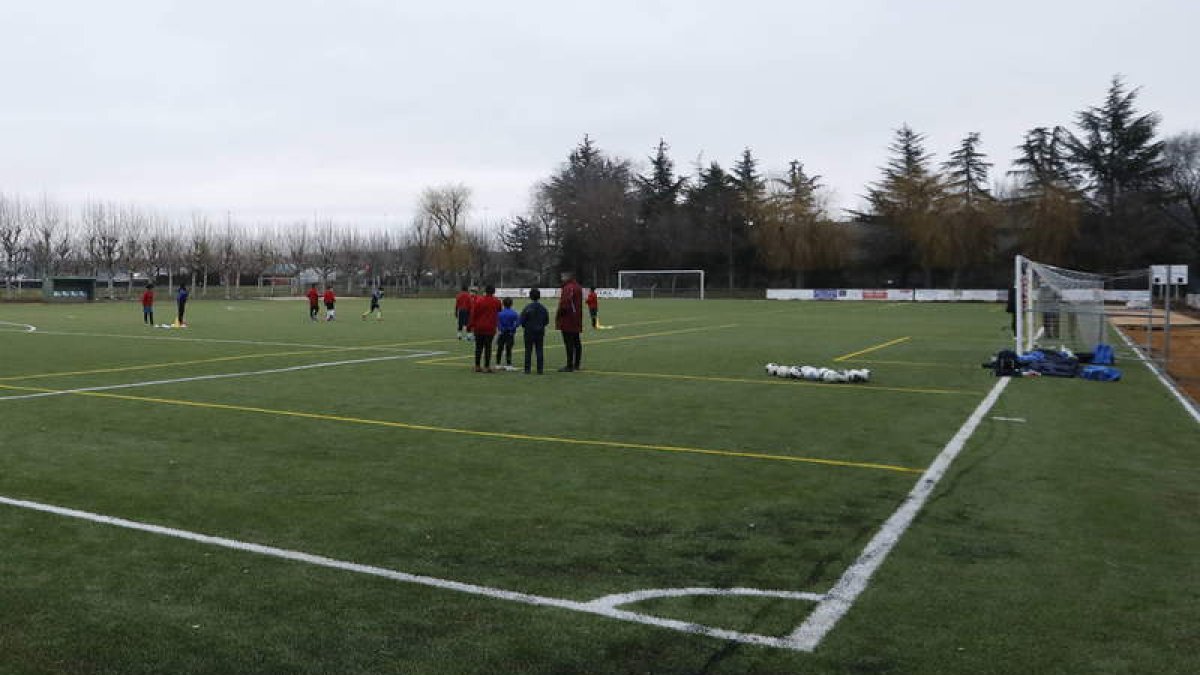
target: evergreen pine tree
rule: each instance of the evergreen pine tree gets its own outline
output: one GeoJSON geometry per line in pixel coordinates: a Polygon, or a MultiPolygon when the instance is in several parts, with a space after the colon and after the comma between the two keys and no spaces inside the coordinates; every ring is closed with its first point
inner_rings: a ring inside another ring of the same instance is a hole
{"type": "Polygon", "coordinates": [[[952,270],[951,287],[958,288],[963,269],[986,260],[991,252],[995,226],[999,216],[999,210],[987,184],[989,171],[992,165],[980,150],[980,133],[971,131],[961,142],[959,146],[943,164],[945,197],[941,206],[944,232],[940,236],[945,238],[949,263],[952,270]]]}
{"type": "Polygon", "coordinates": [[[924,272],[926,286],[932,285],[932,269],[949,258],[947,239],[938,229],[938,213],[944,193],[940,176],[931,168],[932,157],[924,148],[924,136],[915,132],[906,124],[895,132],[895,137],[889,148],[892,155],[883,170],[883,178],[868,189],[867,199],[871,209],[865,220],[883,223],[896,229],[902,237],[898,251],[899,263],[902,268],[902,281],[906,286],[909,269],[917,263],[924,272]]]}

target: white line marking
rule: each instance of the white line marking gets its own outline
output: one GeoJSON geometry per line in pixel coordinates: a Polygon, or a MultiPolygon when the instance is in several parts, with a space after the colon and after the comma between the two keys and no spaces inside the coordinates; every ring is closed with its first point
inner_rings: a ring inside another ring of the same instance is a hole
{"type": "Polygon", "coordinates": [[[845,572],[805,621],[787,638],[794,644],[793,648],[805,651],[813,651],[825,636],[848,611],[867,585],[871,576],[879,567],[912,522],[940,480],[980,423],[1008,384],[1011,378],[999,378],[998,382],[934,460],[901,505],[883,525],[856,560],[845,572]]]}
{"type": "Polygon", "coordinates": [[[610,606],[543,596],[414,574],[334,559],[308,553],[224,538],[30,501],[0,496],[1,504],[138,531],[177,538],[203,544],[252,553],[398,581],[543,607],[552,607],[726,640],[765,646],[795,649],[795,645],[791,640],[712,627],[616,609],[610,606]]]}
{"type": "Polygon", "coordinates": [[[252,376],[282,373],[329,367],[385,361],[420,358],[442,354],[446,352],[425,352],[423,353],[386,356],[318,363],[264,370],[205,375],[171,379],[146,381],[113,385],[109,385],[16,395],[0,396],[0,401],[33,399],[81,393],[105,391],[139,387],[252,376]]]}
{"type": "Polygon", "coordinates": [[[1196,422],[1200,424],[1200,409],[1184,394],[1178,388],[1151,360],[1146,357],[1138,347],[1122,330],[1118,329],[1117,333],[1145,365],[1180,403],[1196,422]]]}
{"type": "Polygon", "coordinates": [[[998,416],[994,416],[990,418],[997,421],[1013,422],[1016,423],[1026,423],[1027,420],[1023,418],[1005,417],[998,416]]]}
{"type": "Polygon", "coordinates": [[[613,608],[650,599],[666,597],[711,596],[747,596],[770,597],[818,602],[824,599],[825,595],[815,593],[747,588],[740,587],[730,588],[714,588],[693,587],[685,588],[647,589],[626,593],[609,595],[590,601],[588,606],[613,608]]]}
{"type": "Polygon", "coordinates": [[[229,344],[239,344],[263,346],[275,346],[326,349],[351,350],[420,351],[413,349],[384,346],[358,346],[354,345],[344,346],[329,344],[314,344],[234,339],[200,338],[191,337],[156,335],[135,335],[61,331],[36,331],[39,335],[72,336],[135,339],[146,340],[158,340],[229,344]]]}
{"type": "Polygon", "coordinates": [[[20,332],[37,332],[37,327],[30,324],[16,323],[17,322],[0,321],[0,325],[13,326],[24,329],[24,330],[20,332]]]}

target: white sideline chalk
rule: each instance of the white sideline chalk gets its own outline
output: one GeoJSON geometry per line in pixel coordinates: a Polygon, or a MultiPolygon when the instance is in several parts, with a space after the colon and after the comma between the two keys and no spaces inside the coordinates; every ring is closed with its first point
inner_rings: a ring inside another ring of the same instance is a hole
{"type": "Polygon", "coordinates": [[[24,330],[20,332],[37,332],[37,327],[33,325],[29,324],[20,323],[4,321],[0,321],[0,325],[9,326],[15,326],[24,330]]]}
{"type": "Polygon", "coordinates": [[[888,518],[857,559],[845,572],[805,621],[789,637],[801,651],[813,651],[825,636],[848,611],[867,585],[873,573],[877,570],[911,524],[931,493],[980,423],[996,402],[1011,378],[1000,378],[993,388],[934,460],[892,516],[888,518]]]}
{"type": "Polygon", "coordinates": [[[1142,350],[1121,330],[1117,329],[1117,333],[1138,357],[1163,385],[1179,402],[1196,422],[1200,424],[1200,409],[1185,395],[1175,385],[1169,378],[1165,376],[1157,366],[1143,354],[1142,350]]]}
{"type": "Polygon", "coordinates": [[[169,384],[222,379],[291,372],[320,368],[376,362],[417,358],[440,355],[447,352],[423,352],[421,353],[387,356],[319,363],[264,370],[217,374],[109,385],[15,395],[0,396],[0,401],[34,399],[82,393],[95,392],[169,384]]]}
{"type": "MultiPolygon", "coordinates": [[[[413,574],[316,555],[299,551],[263,545],[145,523],[26,500],[0,496],[1,504],[127,529],[176,538],[214,546],[404,582],[537,606],[557,608],[737,642],[774,647],[796,649],[795,645],[788,639],[729,630],[621,610],[599,601],[616,596],[608,596],[592,602],[580,602],[413,574]]],[[[776,592],[764,591],[758,594],[771,594],[776,592]]],[[[699,589],[709,591],[720,589],[699,589]]]]}

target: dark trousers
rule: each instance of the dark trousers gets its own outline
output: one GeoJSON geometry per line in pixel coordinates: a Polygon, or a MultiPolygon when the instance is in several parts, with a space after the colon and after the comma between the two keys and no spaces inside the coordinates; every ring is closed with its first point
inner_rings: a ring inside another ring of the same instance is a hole
{"type": "Polygon", "coordinates": [[[536,373],[543,373],[544,361],[544,332],[531,333],[528,329],[524,333],[524,344],[525,348],[524,357],[524,370],[526,373],[530,372],[532,354],[536,351],[536,373]]]}
{"type": "Polygon", "coordinates": [[[512,333],[502,333],[498,335],[496,342],[496,349],[495,360],[498,366],[502,361],[502,355],[506,357],[504,360],[507,365],[512,365],[512,354],[515,335],[512,333]]]}
{"type": "Polygon", "coordinates": [[[580,333],[576,332],[561,331],[567,356],[567,368],[576,369],[580,367],[582,348],[580,333]]]}
{"type": "Polygon", "coordinates": [[[186,301],[177,303],[177,321],[182,324],[184,320],[185,309],[186,305],[186,301]]]}
{"type": "Polygon", "coordinates": [[[315,319],[318,315],[319,309],[318,305],[312,304],[309,308],[309,314],[311,319],[315,319]]]}
{"type": "Polygon", "coordinates": [[[482,356],[484,368],[491,368],[491,351],[494,335],[482,335],[477,333],[475,336],[475,366],[479,368],[482,356]]]}

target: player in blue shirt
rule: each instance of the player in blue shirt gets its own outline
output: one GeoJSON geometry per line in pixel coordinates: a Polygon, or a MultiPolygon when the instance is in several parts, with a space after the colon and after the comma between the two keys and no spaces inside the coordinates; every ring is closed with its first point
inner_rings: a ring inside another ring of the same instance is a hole
{"type": "Polygon", "coordinates": [[[498,315],[498,323],[499,335],[497,343],[495,359],[497,366],[501,366],[501,355],[505,355],[504,367],[512,368],[512,353],[516,331],[520,324],[520,317],[516,311],[512,309],[513,302],[511,298],[503,298],[503,308],[498,315]]]}
{"type": "Polygon", "coordinates": [[[177,308],[177,318],[176,325],[181,327],[185,326],[184,317],[186,305],[189,295],[187,287],[181,284],[176,294],[177,308]]]}

